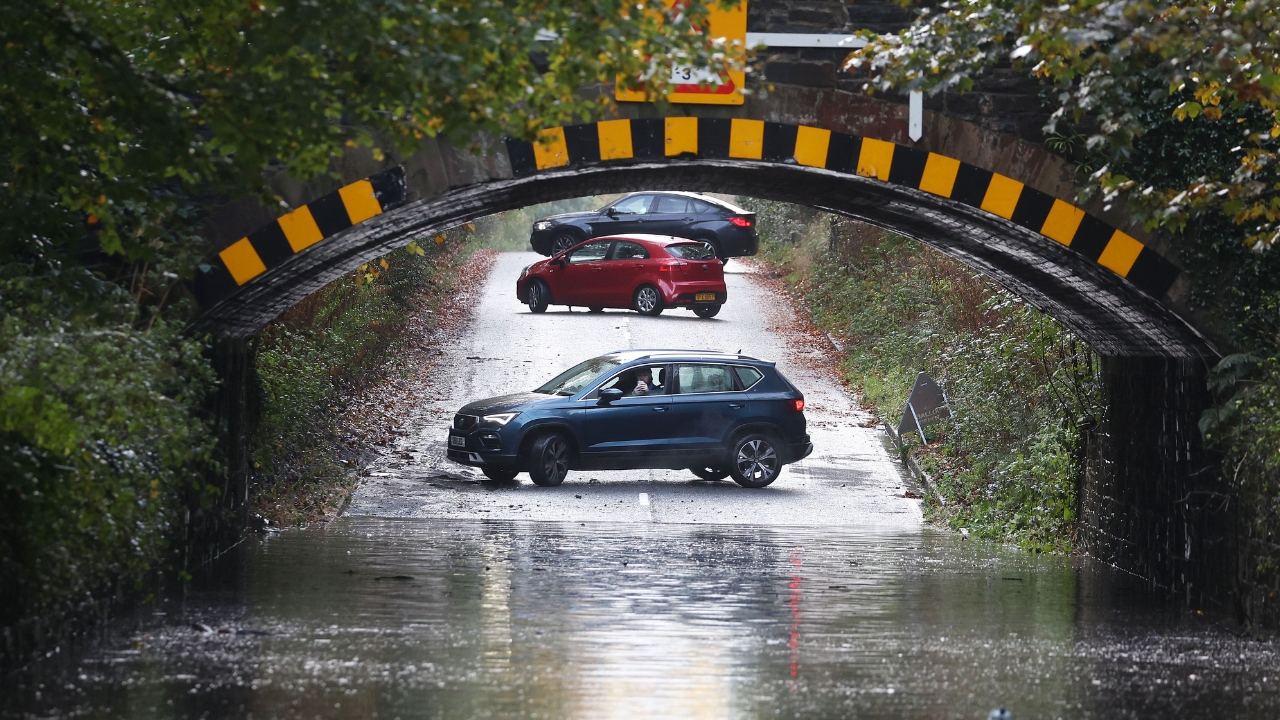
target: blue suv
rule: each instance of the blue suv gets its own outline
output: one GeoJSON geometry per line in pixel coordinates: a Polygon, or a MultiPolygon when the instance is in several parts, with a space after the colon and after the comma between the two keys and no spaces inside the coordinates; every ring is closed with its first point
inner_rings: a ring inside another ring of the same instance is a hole
{"type": "Polygon", "coordinates": [[[582,362],[533,391],[472,402],[456,413],[448,438],[448,459],[479,468],[492,480],[508,481],[525,471],[538,486],[559,486],[569,470],[688,469],[703,480],[720,480],[731,476],[742,487],[760,488],[774,482],[784,465],[807,457],[814,449],[806,430],[803,395],[771,363],[740,355],[698,351],[658,350],[631,350],[610,353],[582,362]]]}

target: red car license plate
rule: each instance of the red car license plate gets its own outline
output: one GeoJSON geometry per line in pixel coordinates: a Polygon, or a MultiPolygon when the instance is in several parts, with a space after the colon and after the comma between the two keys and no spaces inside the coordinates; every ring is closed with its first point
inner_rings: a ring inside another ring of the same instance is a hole
{"type": "Polygon", "coordinates": [[[716,298],[716,293],[695,293],[695,301],[714,301],[716,298]]]}

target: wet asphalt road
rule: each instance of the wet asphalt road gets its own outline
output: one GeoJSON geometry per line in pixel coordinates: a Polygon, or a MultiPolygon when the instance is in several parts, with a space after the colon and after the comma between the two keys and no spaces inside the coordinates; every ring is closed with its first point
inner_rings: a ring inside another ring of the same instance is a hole
{"type": "Polygon", "coordinates": [[[448,346],[426,378],[426,401],[396,448],[371,468],[346,513],[351,516],[460,518],[667,523],[740,523],[758,525],[834,525],[846,528],[915,529],[921,525],[920,501],[903,497],[909,486],[888,454],[881,431],[861,426],[871,418],[838,383],[828,364],[829,342],[798,342],[793,329],[800,324],[792,308],[737,261],[726,267],[729,301],[715,319],[700,319],[687,310],[668,310],[654,319],[618,309],[596,314],[554,306],[542,315],[533,314],[515,297],[514,284],[522,267],[542,257],[531,253],[503,253],[493,269],[467,331],[448,346]],[[455,411],[472,400],[535,388],[580,360],[621,349],[698,349],[737,352],[772,361],[806,395],[806,416],[816,451],[809,458],[788,466],[769,488],[746,491],[730,481],[707,483],[684,471],[659,470],[571,472],[562,486],[539,489],[522,474],[515,483],[486,483],[480,472],[445,459],[446,431],[455,411]]]}

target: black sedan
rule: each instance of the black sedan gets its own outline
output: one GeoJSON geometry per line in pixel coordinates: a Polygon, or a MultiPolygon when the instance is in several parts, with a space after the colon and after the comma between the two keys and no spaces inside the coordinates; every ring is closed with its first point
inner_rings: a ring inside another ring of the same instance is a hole
{"type": "Polygon", "coordinates": [[[702,241],[710,244],[720,259],[756,255],[758,248],[755,214],[721,200],[695,193],[673,192],[643,192],[628,195],[595,212],[566,213],[541,219],[534,223],[530,240],[533,249],[540,254],[553,256],[581,242],[592,238],[622,234],[657,234],[702,241]]]}
{"type": "Polygon", "coordinates": [[[740,355],[700,351],[656,351],[634,350],[611,353],[582,362],[533,391],[472,402],[459,410],[449,431],[447,457],[455,462],[480,468],[488,478],[507,482],[523,471],[539,486],[559,486],[570,469],[611,470],[651,468],[688,469],[703,480],[714,481],[730,477],[742,487],[759,488],[774,482],[784,465],[808,457],[813,448],[806,430],[803,395],[771,363],[740,355]]]}

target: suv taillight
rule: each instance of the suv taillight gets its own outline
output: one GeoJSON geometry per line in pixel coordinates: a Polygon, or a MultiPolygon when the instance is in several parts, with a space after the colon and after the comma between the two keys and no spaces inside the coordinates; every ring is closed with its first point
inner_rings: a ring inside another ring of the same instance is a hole
{"type": "Polygon", "coordinates": [[[797,399],[792,401],[793,406],[794,410],[798,412],[803,411],[806,402],[802,399],[797,399]]]}
{"type": "Polygon", "coordinates": [[[752,223],[750,219],[743,217],[738,216],[734,216],[729,219],[731,223],[736,226],[743,227],[750,227],[752,223]]]}

